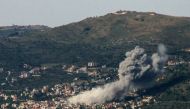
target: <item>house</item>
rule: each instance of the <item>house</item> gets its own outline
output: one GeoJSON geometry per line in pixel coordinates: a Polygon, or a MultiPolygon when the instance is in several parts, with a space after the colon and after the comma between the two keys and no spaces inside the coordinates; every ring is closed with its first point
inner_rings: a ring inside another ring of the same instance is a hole
{"type": "Polygon", "coordinates": [[[29,74],[27,72],[23,71],[22,71],[19,77],[22,78],[28,78],[29,76],[29,74]]]}
{"type": "Polygon", "coordinates": [[[142,100],[142,102],[149,103],[153,101],[154,101],[154,100],[153,96],[144,96],[142,100]]]}
{"type": "Polygon", "coordinates": [[[76,73],[87,73],[87,67],[82,67],[78,69],[77,69],[76,73]]]}
{"type": "Polygon", "coordinates": [[[66,71],[71,73],[76,71],[77,67],[73,65],[72,65],[65,70],[66,71]]]}
{"type": "Polygon", "coordinates": [[[171,60],[167,62],[167,65],[172,66],[179,64],[175,61],[171,60]]]}
{"type": "Polygon", "coordinates": [[[17,95],[11,95],[11,98],[14,100],[12,101],[17,101],[17,95]]]}
{"type": "Polygon", "coordinates": [[[27,64],[23,64],[23,68],[27,69],[31,68],[31,66],[27,64]]]}
{"type": "Polygon", "coordinates": [[[97,65],[97,63],[93,62],[88,62],[88,67],[96,67],[97,65]]]}
{"type": "Polygon", "coordinates": [[[40,73],[40,68],[38,67],[33,68],[32,70],[28,71],[33,74],[37,74],[40,73]]]}
{"type": "Polygon", "coordinates": [[[43,71],[47,70],[49,68],[46,66],[42,66],[40,69],[43,71]]]}
{"type": "Polygon", "coordinates": [[[88,76],[92,76],[93,77],[97,76],[97,71],[95,70],[91,71],[88,71],[88,76]]]}

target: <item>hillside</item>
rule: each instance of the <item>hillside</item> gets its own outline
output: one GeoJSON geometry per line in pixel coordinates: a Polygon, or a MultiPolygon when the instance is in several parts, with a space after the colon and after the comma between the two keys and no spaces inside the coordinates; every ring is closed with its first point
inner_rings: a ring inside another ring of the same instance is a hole
{"type": "Polygon", "coordinates": [[[32,25],[24,26],[15,25],[11,26],[1,26],[0,29],[0,37],[14,37],[23,36],[27,34],[31,34],[33,32],[37,32],[49,30],[50,28],[46,26],[40,25],[32,25]]]}
{"type": "Polygon", "coordinates": [[[26,63],[34,65],[38,65],[48,63],[72,63],[82,65],[80,64],[85,64],[89,61],[94,61],[100,64],[105,64],[109,66],[113,66],[117,65],[123,57],[123,54],[128,50],[137,45],[147,48],[148,52],[150,52],[157,47],[157,44],[161,43],[165,44],[168,48],[170,53],[177,53],[179,50],[190,47],[190,18],[184,17],[176,17],[164,15],[159,14],[151,12],[139,12],[121,11],[116,12],[108,14],[104,16],[87,18],[81,21],[58,27],[53,28],[46,31],[41,31],[33,32],[25,34],[21,37],[0,37],[0,63],[4,66],[15,67],[24,63],[26,63]]]}

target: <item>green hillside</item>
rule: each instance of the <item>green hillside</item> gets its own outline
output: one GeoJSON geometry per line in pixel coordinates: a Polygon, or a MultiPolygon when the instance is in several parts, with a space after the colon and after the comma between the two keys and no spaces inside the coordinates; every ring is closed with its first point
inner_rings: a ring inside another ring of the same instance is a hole
{"type": "Polygon", "coordinates": [[[7,66],[11,67],[15,67],[24,63],[35,65],[43,64],[48,63],[64,63],[85,64],[89,61],[95,61],[101,64],[104,64],[112,66],[118,65],[118,64],[122,59],[125,52],[133,47],[137,45],[147,48],[147,52],[151,52],[157,48],[157,44],[161,43],[165,44],[168,48],[170,53],[173,53],[184,48],[190,48],[190,18],[182,17],[176,17],[163,15],[150,12],[145,13],[141,12],[120,11],[116,13],[111,13],[104,16],[87,18],[79,22],[69,24],[39,32],[33,32],[26,34],[21,37],[0,37],[0,63],[7,66]]]}

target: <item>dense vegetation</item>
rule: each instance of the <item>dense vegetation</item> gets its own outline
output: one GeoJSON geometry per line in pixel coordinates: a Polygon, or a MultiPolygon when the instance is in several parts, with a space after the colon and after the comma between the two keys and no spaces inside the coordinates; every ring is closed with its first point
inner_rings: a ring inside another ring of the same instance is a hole
{"type": "Polygon", "coordinates": [[[79,22],[50,29],[46,31],[38,32],[32,32],[25,35],[21,37],[6,37],[0,38],[0,64],[13,67],[20,65],[24,63],[34,64],[53,63],[72,63],[81,64],[85,63],[89,61],[95,61],[102,64],[113,65],[117,65],[122,58],[123,54],[128,50],[137,45],[145,47],[149,51],[155,50],[158,43],[162,43],[166,44],[169,50],[174,50],[179,49],[186,48],[190,46],[190,18],[178,17],[167,16],[158,14],[151,15],[151,13],[146,13],[128,12],[122,15],[109,14],[100,17],[88,18],[84,20],[79,22]]]}
{"type": "MultiPolygon", "coordinates": [[[[190,108],[190,91],[189,93],[190,87],[190,76],[189,74],[190,70],[190,66],[188,65],[181,65],[177,66],[169,68],[167,72],[164,73],[167,75],[167,80],[166,80],[158,87],[154,88],[149,92],[155,92],[155,94],[156,96],[157,94],[157,103],[149,105],[142,109],[186,109],[190,108]]],[[[154,93],[150,93],[153,94],[154,94],[154,93]]]]}

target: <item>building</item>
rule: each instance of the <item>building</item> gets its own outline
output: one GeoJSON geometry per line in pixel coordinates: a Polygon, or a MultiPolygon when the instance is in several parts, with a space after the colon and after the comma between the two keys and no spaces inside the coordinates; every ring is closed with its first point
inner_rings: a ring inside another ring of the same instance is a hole
{"type": "Polygon", "coordinates": [[[96,67],[97,65],[97,63],[93,62],[88,62],[88,67],[96,67]]]}

